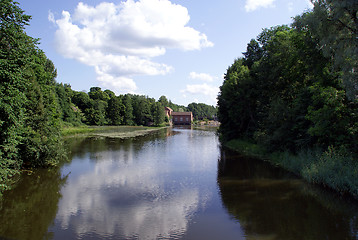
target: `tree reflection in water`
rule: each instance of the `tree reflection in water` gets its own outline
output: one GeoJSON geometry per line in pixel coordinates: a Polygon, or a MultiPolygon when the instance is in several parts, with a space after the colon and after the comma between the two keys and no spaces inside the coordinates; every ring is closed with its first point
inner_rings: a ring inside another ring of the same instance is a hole
{"type": "Polygon", "coordinates": [[[289,239],[316,239],[358,239],[358,211],[357,204],[350,204],[336,195],[326,190],[311,186],[280,169],[274,167],[260,160],[244,157],[228,150],[222,150],[218,165],[218,183],[221,194],[222,202],[231,216],[238,221],[243,228],[248,239],[270,239],[274,240],[289,239]]]}
{"type": "Polygon", "coordinates": [[[53,222],[57,212],[59,200],[61,197],[60,189],[66,182],[67,176],[61,176],[60,169],[56,168],[54,169],[39,169],[30,174],[23,174],[14,188],[10,191],[5,192],[3,199],[0,200],[0,236],[5,236],[9,239],[19,239],[23,240],[30,239],[51,239],[52,233],[47,230],[53,222]]]}

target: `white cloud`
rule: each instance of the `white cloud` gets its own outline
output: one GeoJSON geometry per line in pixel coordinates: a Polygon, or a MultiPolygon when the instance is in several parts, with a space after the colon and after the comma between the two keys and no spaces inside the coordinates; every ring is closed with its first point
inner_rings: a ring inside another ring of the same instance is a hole
{"type": "Polygon", "coordinates": [[[215,77],[212,76],[208,74],[204,73],[202,73],[190,72],[189,77],[189,78],[194,79],[196,79],[208,82],[213,82],[215,77]]]}
{"type": "Polygon", "coordinates": [[[206,35],[188,26],[190,17],[186,8],[180,5],[172,3],[168,0],[142,0],[138,1],[128,0],[117,4],[104,2],[96,6],[90,6],[84,3],[80,2],[72,15],[66,11],[62,11],[62,17],[56,20],[50,11],[48,17],[49,21],[55,22],[58,28],[55,34],[56,45],[59,52],[65,57],[75,59],[87,65],[95,67],[97,78],[102,84],[111,85],[125,91],[132,91],[137,89],[132,77],[136,75],[164,75],[171,71],[172,67],[162,63],[153,62],[151,58],[165,54],[167,48],[176,48],[184,51],[197,50],[214,45],[208,40],[206,35]]]}
{"type": "Polygon", "coordinates": [[[187,84],[186,89],[180,91],[184,94],[199,95],[206,96],[208,99],[208,103],[214,105],[216,105],[217,101],[216,99],[219,91],[219,87],[206,84],[206,83],[202,84],[198,84],[188,85],[187,84]]]}
{"type": "Polygon", "coordinates": [[[248,12],[254,11],[261,7],[265,7],[265,8],[273,6],[273,4],[275,0],[246,0],[245,9],[248,12]]]}

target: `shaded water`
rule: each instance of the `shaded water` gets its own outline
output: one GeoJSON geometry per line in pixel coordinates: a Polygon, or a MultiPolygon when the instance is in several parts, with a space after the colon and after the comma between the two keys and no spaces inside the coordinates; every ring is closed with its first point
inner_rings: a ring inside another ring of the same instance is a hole
{"type": "Polygon", "coordinates": [[[351,200],[344,200],[334,194],[306,184],[288,173],[272,167],[264,162],[242,157],[235,153],[220,149],[219,143],[214,131],[208,131],[189,129],[167,129],[147,136],[124,140],[107,138],[73,138],[68,141],[71,162],[63,165],[59,170],[40,170],[30,175],[24,174],[16,187],[12,191],[6,192],[0,206],[0,239],[273,239],[358,239],[358,204],[351,200]]]}

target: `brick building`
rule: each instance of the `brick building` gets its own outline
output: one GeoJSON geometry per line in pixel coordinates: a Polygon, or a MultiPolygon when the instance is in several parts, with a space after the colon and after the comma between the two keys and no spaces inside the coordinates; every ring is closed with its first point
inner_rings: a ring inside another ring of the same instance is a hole
{"type": "Polygon", "coordinates": [[[190,125],[192,124],[193,118],[192,112],[171,112],[172,120],[173,125],[190,125]]]}

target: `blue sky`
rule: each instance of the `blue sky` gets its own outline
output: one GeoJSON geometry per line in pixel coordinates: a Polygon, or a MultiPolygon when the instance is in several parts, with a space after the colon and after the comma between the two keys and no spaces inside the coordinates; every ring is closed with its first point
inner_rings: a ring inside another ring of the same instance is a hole
{"type": "Polygon", "coordinates": [[[103,90],[109,89],[118,94],[131,93],[145,95],[157,99],[163,95],[177,104],[187,105],[192,102],[200,102],[216,106],[216,98],[226,70],[236,58],[241,57],[250,39],[255,38],[264,28],[291,23],[293,17],[302,13],[311,7],[309,0],[223,0],[219,1],[197,0],[114,0],[110,1],[94,0],[30,0],[18,0],[22,9],[33,18],[26,30],[29,35],[40,39],[40,47],[54,63],[58,72],[57,81],[70,84],[75,91],[88,91],[93,86],[100,86],[103,90]]]}

